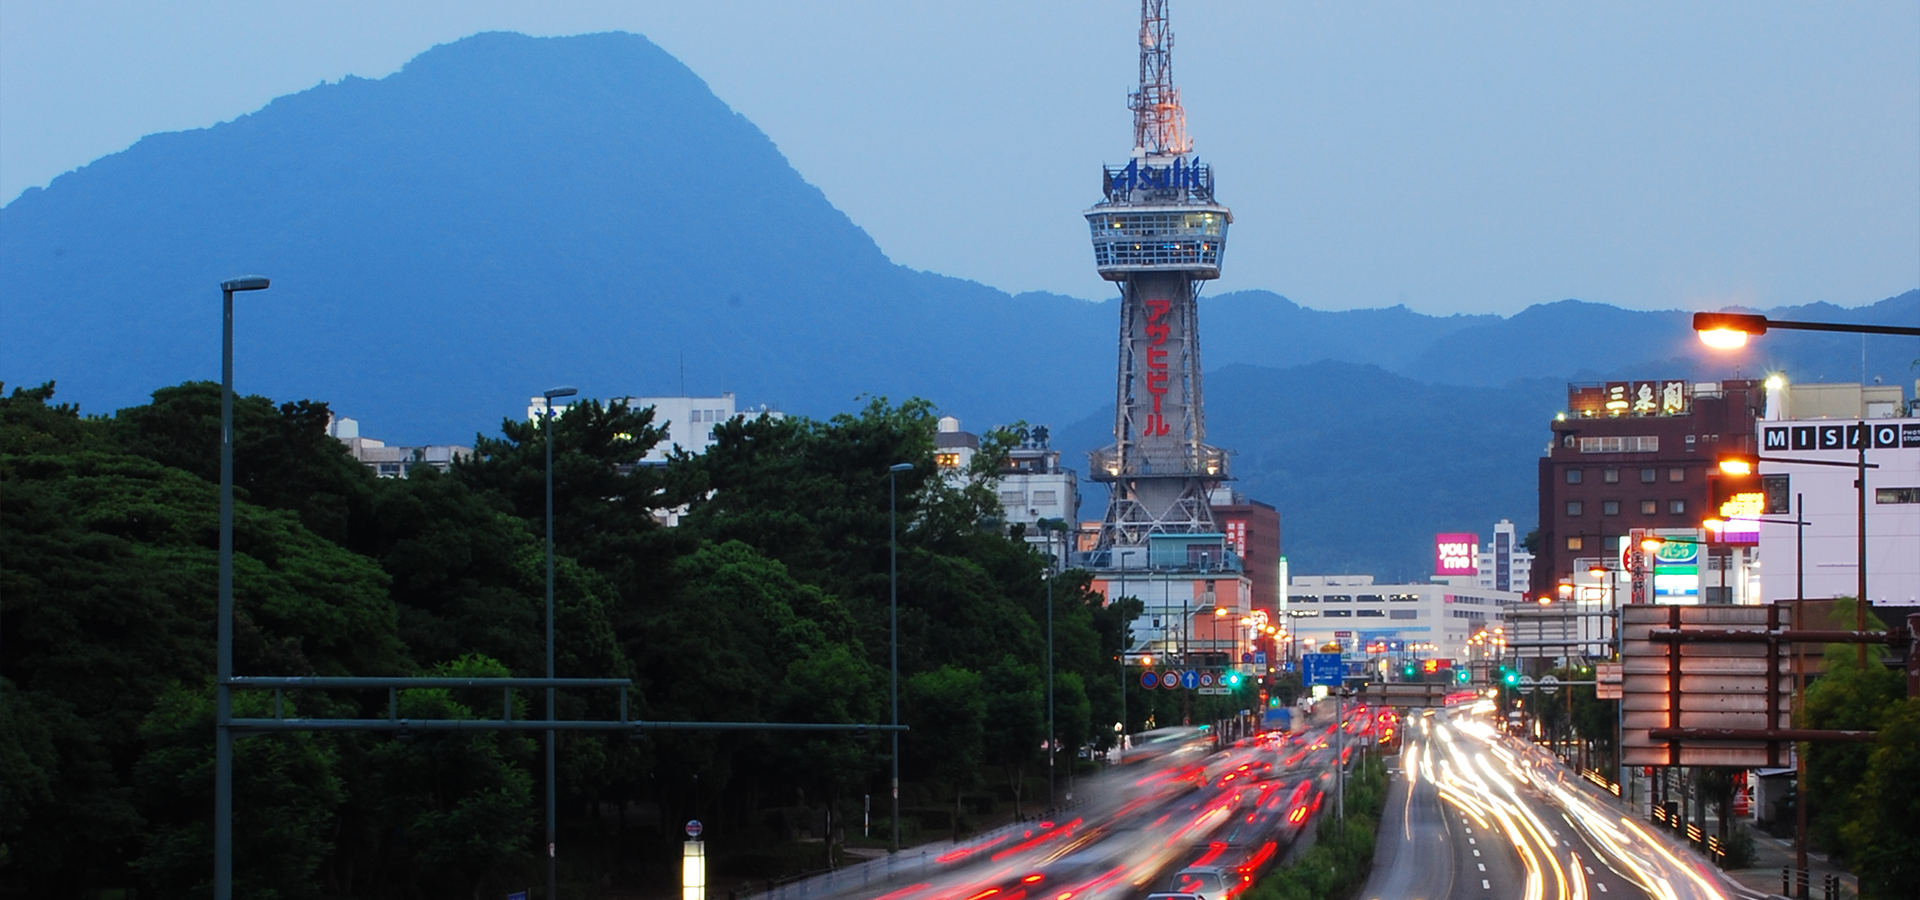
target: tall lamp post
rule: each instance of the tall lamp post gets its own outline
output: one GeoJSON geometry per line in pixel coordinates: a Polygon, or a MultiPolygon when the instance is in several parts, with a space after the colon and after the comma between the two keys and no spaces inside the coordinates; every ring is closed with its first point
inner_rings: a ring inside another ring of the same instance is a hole
{"type": "MultiPolygon", "coordinates": [[[[561,386],[544,391],[542,436],[545,447],[545,481],[546,531],[545,546],[546,581],[545,601],[546,657],[545,675],[549,679],[555,678],[554,586],[555,578],[554,550],[553,433],[553,403],[556,399],[577,395],[577,389],[571,386],[561,386]]],[[[557,900],[556,799],[556,732],[550,728],[546,732],[545,800],[547,900],[557,900]]],[[[546,690],[546,715],[549,722],[555,721],[555,689],[550,685],[546,690]]]]}
{"type": "Polygon", "coordinates": [[[214,900],[232,900],[232,815],[233,809],[231,707],[231,680],[233,676],[233,444],[233,295],[237,292],[264,290],[269,287],[269,279],[263,276],[244,276],[223,281],[222,370],[219,507],[216,714],[215,859],[214,900]]]}
{"type": "MultiPolygon", "coordinates": [[[[908,462],[891,465],[888,470],[890,502],[890,685],[891,724],[897,727],[899,723],[898,693],[898,626],[897,603],[898,594],[897,537],[897,474],[913,470],[914,466],[908,462]]],[[[897,853],[900,845],[899,806],[899,733],[897,729],[891,732],[890,760],[891,764],[891,804],[889,853],[897,853]]]]}
{"type": "MultiPolygon", "coordinates": [[[[1906,336],[1920,336],[1920,327],[1784,321],[1753,314],[1700,312],[1693,315],[1692,326],[1703,343],[1715,349],[1736,349],[1744,346],[1750,336],[1761,335],[1772,329],[1906,336]]],[[[1865,485],[1867,468],[1875,468],[1864,461],[1867,439],[1865,422],[1861,422],[1857,487],[1859,493],[1858,568],[1858,588],[1856,630],[1865,631],[1866,590],[1865,485]]],[[[1865,669],[1865,644],[1857,647],[1861,668],[1865,669]]],[[[1809,461],[1780,459],[1770,461],[1807,463],[1809,461]]],[[[1809,464],[1835,464],[1830,462],[1809,464]]]]}
{"type": "Polygon", "coordinates": [[[1035,523],[1046,537],[1047,555],[1047,590],[1046,594],[1047,610],[1046,623],[1047,645],[1047,692],[1048,726],[1047,748],[1049,756],[1048,765],[1048,808],[1053,809],[1055,798],[1055,763],[1058,753],[1057,743],[1058,735],[1055,717],[1055,700],[1053,612],[1053,581],[1055,562],[1052,539],[1055,528],[1053,520],[1041,519],[1035,523]]]}

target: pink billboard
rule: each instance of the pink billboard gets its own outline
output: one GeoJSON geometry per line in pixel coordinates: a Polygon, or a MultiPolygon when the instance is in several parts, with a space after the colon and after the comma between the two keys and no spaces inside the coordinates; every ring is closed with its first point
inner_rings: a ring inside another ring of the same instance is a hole
{"type": "Polygon", "coordinates": [[[1434,574],[1440,576],[1452,576],[1473,575],[1477,573],[1477,535],[1470,533],[1443,533],[1435,535],[1435,565],[1434,574]]]}

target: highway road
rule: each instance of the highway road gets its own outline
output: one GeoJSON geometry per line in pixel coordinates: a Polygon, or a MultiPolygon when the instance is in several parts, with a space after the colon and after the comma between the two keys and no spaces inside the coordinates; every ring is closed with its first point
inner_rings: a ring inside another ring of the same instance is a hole
{"type": "Polygon", "coordinates": [[[1331,807],[1336,740],[1330,720],[1300,733],[1268,735],[1218,750],[1209,736],[1194,729],[1167,729],[1135,744],[1123,763],[1102,774],[1098,785],[1081,784],[1081,803],[1057,819],[1004,830],[927,856],[904,851],[888,873],[884,859],[828,881],[775,889],[762,900],[1134,900],[1167,887],[1174,873],[1190,866],[1217,867],[1221,879],[1207,900],[1229,900],[1275,863],[1322,807],[1331,807]]]}
{"type": "Polygon", "coordinates": [[[1605,801],[1545,753],[1494,729],[1490,702],[1412,719],[1393,777],[1376,852],[1374,873],[1360,895],[1369,900],[1633,900],[1722,900],[1734,896],[1709,866],[1605,801]]]}

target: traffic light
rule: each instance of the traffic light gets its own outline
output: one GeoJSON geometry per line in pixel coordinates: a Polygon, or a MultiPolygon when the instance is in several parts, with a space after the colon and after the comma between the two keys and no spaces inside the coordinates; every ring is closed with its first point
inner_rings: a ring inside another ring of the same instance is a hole
{"type": "Polygon", "coordinates": [[[1502,680],[1505,685],[1510,687],[1518,685],[1519,680],[1519,672],[1509,669],[1503,667],[1502,672],[1502,680]]]}
{"type": "Polygon", "coordinates": [[[1402,672],[1403,678],[1410,681],[1416,677],[1416,667],[1410,663],[1403,666],[1402,672]]]}
{"type": "Polygon", "coordinates": [[[1458,669],[1455,674],[1457,682],[1461,684],[1468,684],[1471,680],[1471,671],[1467,669],[1458,669]]]}
{"type": "Polygon", "coordinates": [[[1236,688],[1240,685],[1242,678],[1241,674],[1237,672],[1227,672],[1223,679],[1229,688],[1236,688]]]}

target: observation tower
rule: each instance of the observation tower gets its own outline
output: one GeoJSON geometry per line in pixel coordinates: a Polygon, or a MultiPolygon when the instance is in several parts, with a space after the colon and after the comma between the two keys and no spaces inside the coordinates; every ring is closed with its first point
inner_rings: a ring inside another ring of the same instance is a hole
{"type": "Polygon", "coordinates": [[[1215,201],[1212,169],[1193,155],[1177,88],[1173,85],[1168,0],[1143,0],[1139,47],[1139,88],[1128,97],[1134,120],[1134,146],[1125,166],[1103,166],[1103,201],[1086,211],[1098,274],[1118,285],[1121,293],[1114,444],[1091,454],[1090,478],[1111,485],[1111,500],[1098,536],[1098,550],[1147,545],[1151,535],[1212,535],[1218,532],[1209,505],[1209,492],[1228,476],[1225,452],[1206,444],[1196,300],[1203,282],[1218,277],[1231,212],[1215,201]]]}

